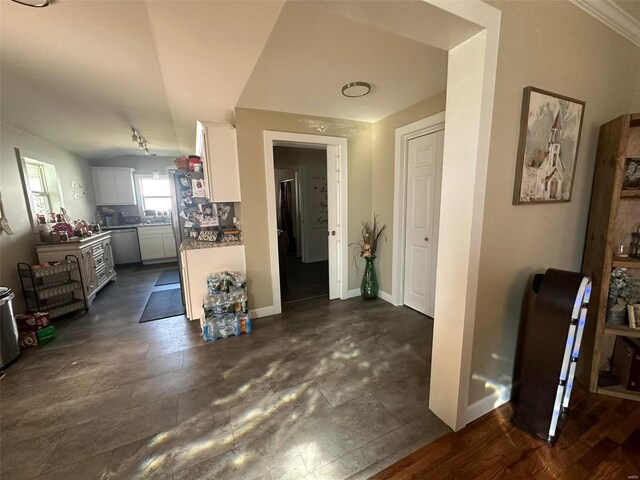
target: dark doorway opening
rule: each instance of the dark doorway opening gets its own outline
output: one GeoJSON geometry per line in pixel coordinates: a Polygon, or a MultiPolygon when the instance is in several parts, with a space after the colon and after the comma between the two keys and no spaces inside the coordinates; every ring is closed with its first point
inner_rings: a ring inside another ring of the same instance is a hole
{"type": "Polygon", "coordinates": [[[327,296],[329,292],[329,277],[327,227],[328,223],[327,166],[326,147],[316,148],[289,146],[274,146],[274,165],[278,234],[278,246],[281,298],[283,303],[321,296],[327,296]]]}

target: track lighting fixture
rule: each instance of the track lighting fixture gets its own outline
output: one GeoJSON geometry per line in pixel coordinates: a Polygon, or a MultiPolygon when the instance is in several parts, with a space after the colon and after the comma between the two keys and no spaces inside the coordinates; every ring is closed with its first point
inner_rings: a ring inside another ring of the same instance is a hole
{"type": "Polygon", "coordinates": [[[150,154],[148,147],[149,144],[145,138],[133,127],[131,127],[132,133],[131,137],[133,142],[137,142],[138,146],[141,150],[144,150],[145,155],[150,155],[154,156],[156,155],[150,154]]]}

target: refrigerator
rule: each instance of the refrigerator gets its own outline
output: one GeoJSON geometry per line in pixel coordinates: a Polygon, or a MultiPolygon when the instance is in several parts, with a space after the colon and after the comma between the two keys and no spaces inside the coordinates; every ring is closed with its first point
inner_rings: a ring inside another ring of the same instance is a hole
{"type": "Polygon", "coordinates": [[[171,191],[171,198],[172,202],[171,207],[171,222],[174,239],[176,246],[178,266],[181,280],[180,285],[183,305],[186,305],[185,296],[182,259],[180,248],[183,240],[183,234],[185,226],[185,219],[180,216],[180,206],[179,197],[181,190],[178,171],[174,169],[170,169],[168,172],[169,178],[169,183],[171,191]]]}
{"type": "MultiPolygon", "coordinates": [[[[207,197],[203,172],[195,172],[173,169],[168,171],[172,202],[171,213],[173,234],[178,254],[179,270],[182,278],[183,267],[180,252],[180,247],[183,242],[189,239],[191,233],[197,236],[201,229],[214,230],[234,226],[236,207],[235,203],[212,203],[207,197]]],[[[184,303],[185,299],[183,280],[180,284],[184,303]]],[[[222,233],[218,238],[222,241],[222,233]]]]}

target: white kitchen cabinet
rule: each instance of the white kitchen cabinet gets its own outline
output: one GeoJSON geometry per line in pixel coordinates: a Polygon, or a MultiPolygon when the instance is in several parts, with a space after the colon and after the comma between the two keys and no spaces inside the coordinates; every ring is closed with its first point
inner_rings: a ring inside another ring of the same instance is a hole
{"type": "Polygon", "coordinates": [[[138,236],[142,263],[155,263],[169,259],[176,259],[177,255],[175,241],[171,226],[143,226],[138,228],[138,236]]]}
{"type": "Polygon", "coordinates": [[[152,260],[164,258],[165,256],[164,244],[162,235],[157,236],[151,236],[139,237],[140,248],[141,254],[141,258],[143,261],[148,260],[152,260]]]}
{"type": "Polygon", "coordinates": [[[164,252],[166,257],[177,257],[177,252],[175,239],[173,234],[163,234],[162,238],[163,240],[163,244],[164,252]]]}
{"type": "Polygon", "coordinates": [[[81,273],[88,304],[91,304],[97,293],[101,289],[110,281],[116,279],[116,273],[113,261],[110,233],[106,232],[86,238],[80,241],[51,244],[41,244],[36,246],[39,263],[64,260],[66,255],[74,255],[79,259],[81,273]]]}
{"type": "Polygon", "coordinates": [[[197,122],[196,154],[202,158],[205,176],[205,181],[209,198],[214,202],[241,202],[238,156],[237,150],[236,131],[235,127],[226,122],[197,122]]]}
{"type": "Polygon", "coordinates": [[[133,174],[135,170],[131,168],[109,167],[91,167],[92,178],[97,205],[137,205],[137,200],[133,174]]]}

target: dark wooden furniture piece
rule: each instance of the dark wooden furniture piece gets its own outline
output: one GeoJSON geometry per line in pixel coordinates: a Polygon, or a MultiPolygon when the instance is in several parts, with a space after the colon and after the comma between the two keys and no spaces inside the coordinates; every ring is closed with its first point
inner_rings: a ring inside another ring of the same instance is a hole
{"type": "Polygon", "coordinates": [[[640,401],[640,392],[630,391],[619,385],[598,387],[598,374],[611,356],[616,335],[640,337],[640,329],[609,325],[605,321],[606,317],[610,275],[614,267],[626,267],[631,275],[640,276],[640,260],[628,257],[615,257],[614,252],[616,245],[629,243],[631,235],[640,226],[640,190],[624,190],[623,185],[625,170],[630,159],[640,159],[640,113],[624,115],[602,125],[600,130],[591,200],[589,220],[583,262],[582,272],[593,280],[593,289],[584,338],[583,358],[578,367],[578,380],[593,392],[640,401]]]}
{"type": "Polygon", "coordinates": [[[514,424],[551,444],[555,443],[568,413],[576,368],[580,352],[581,340],[584,328],[591,287],[591,281],[582,274],[554,269],[548,269],[544,275],[538,274],[533,284],[533,288],[536,293],[535,302],[524,327],[523,360],[520,382],[519,400],[513,420],[514,424]]]}

